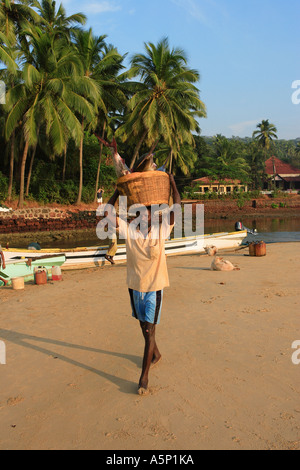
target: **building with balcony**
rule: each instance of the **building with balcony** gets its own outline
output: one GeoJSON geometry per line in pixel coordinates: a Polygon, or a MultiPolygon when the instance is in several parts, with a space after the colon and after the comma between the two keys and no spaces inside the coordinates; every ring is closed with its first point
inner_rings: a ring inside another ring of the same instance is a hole
{"type": "Polygon", "coordinates": [[[208,192],[215,192],[219,194],[228,194],[241,190],[247,192],[249,188],[239,180],[235,180],[226,178],[222,180],[215,180],[208,177],[201,177],[203,178],[195,179],[192,183],[193,187],[198,186],[200,194],[204,194],[208,192]]]}

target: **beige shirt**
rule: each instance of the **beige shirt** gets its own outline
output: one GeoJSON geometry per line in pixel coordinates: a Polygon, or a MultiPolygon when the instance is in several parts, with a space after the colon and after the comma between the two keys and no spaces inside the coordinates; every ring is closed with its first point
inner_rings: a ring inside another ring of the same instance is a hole
{"type": "Polygon", "coordinates": [[[159,291],[169,286],[169,279],[166,260],[165,249],[165,240],[169,237],[173,227],[166,223],[161,224],[160,229],[149,233],[145,239],[141,232],[134,231],[135,239],[132,235],[131,225],[119,218],[118,220],[120,232],[120,237],[126,239],[127,265],[127,283],[129,288],[142,293],[159,291]]]}

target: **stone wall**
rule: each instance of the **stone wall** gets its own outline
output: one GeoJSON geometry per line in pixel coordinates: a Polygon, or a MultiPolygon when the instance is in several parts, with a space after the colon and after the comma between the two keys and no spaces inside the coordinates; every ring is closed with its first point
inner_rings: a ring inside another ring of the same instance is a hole
{"type": "Polygon", "coordinates": [[[11,233],[35,232],[44,231],[67,230],[96,228],[97,222],[96,211],[88,211],[74,212],[61,209],[43,208],[23,209],[8,213],[0,213],[0,233],[4,234],[11,233]]]}

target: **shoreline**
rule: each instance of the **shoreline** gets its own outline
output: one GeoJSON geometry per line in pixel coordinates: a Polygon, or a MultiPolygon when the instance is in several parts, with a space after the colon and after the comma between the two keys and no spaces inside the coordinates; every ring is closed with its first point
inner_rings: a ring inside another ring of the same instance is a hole
{"type": "Polygon", "coordinates": [[[207,255],[168,257],[170,287],[165,291],[161,325],[157,329],[157,341],[164,360],[150,373],[150,396],[138,397],[137,386],[142,362],[143,341],[139,326],[131,316],[126,280],[126,269],[123,265],[64,273],[62,282],[51,282],[44,286],[26,285],[25,291],[14,291],[10,288],[0,289],[1,317],[0,340],[5,342],[7,355],[6,365],[0,365],[1,384],[0,399],[0,450],[46,449],[159,450],[300,450],[299,366],[292,363],[292,343],[300,337],[298,306],[300,300],[298,280],[300,259],[299,243],[267,245],[267,256],[260,258],[246,256],[240,252],[223,255],[241,270],[226,273],[210,271],[211,258],[207,255]]]}
{"type": "MultiPolygon", "coordinates": [[[[48,206],[37,206],[34,202],[31,207],[9,213],[0,213],[0,244],[5,247],[8,242],[11,248],[21,244],[24,248],[26,244],[37,240],[40,244],[50,243],[58,247],[60,243],[76,243],[76,239],[81,243],[91,244],[97,243],[96,228],[99,219],[96,215],[98,204],[74,206],[62,206],[55,204],[48,206]]],[[[220,231],[234,231],[235,222],[248,220],[251,224],[257,221],[258,225],[270,219],[288,219],[292,222],[300,219],[300,196],[296,195],[289,198],[277,199],[263,198],[256,200],[256,208],[253,207],[253,201],[246,201],[243,208],[238,208],[236,200],[211,200],[207,201],[183,200],[183,205],[193,205],[204,204],[205,225],[210,229],[205,233],[212,233],[220,231]],[[218,230],[222,225],[226,226],[226,230],[218,230]],[[280,203],[288,206],[280,208],[280,203]],[[271,208],[274,203],[279,207],[271,208]]]]}
{"type": "MultiPolygon", "coordinates": [[[[15,248],[27,248],[28,244],[34,242],[38,243],[44,248],[50,247],[53,248],[74,248],[82,246],[107,246],[107,240],[102,241],[97,238],[95,227],[86,229],[50,230],[46,231],[13,233],[0,234],[0,243],[4,247],[15,248]]],[[[235,231],[235,222],[240,221],[251,229],[255,222],[255,228],[260,225],[264,227],[274,220],[288,219],[292,222],[297,222],[296,225],[300,227],[300,213],[288,216],[284,215],[268,216],[259,215],[254,217],[250,215],[243,217],[232,216],[231,218],[224,217],[212,218],[205,218],[205,233],[217,233],[226,231],[231,232],[235,231]]],[[[295,231],[300,231],[300,229],[295,231]]]]}

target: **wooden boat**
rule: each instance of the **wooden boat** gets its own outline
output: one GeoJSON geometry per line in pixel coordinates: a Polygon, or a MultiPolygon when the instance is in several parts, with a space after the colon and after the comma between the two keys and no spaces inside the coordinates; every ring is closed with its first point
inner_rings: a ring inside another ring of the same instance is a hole
{"type": "Polygon", "coordinates": [[[7,285],[11,285],[12,278],[23,277],[25,282],[34,280],[34,273],[37,268],[42,268],[46,269],[48,278],[51,279],[52,275],[52,267],[56,266],[61,267],[65,262],[67,257],[63,254],[55,254],[39,256],[32,256],[32,251],[29,257],[28,252],[25,258],[24,256],[17,255],[11,258],[4,255],[5,261],[5,268],[2,263],[0,266],[0,286],[7,285]]]}
{"type": "MultiPolygon", "coordinates": [[[[218,250],[235,248],[239,247],[247,236],[247,230],[242,230],[244,231],[219,233],[201,236],[195,236],[184,238],[167,240],[165,244],[166,256],[189,254],[198,254],[205,253],[205,247],[213,245],[217,247],[218,250]]],[[[46,256],[61,255],[65,255],[66,259],[62,266],[62,270],[88,268],[102,266],[109,264],[104,258],[109,246],[100,246],[96,247],[90,247],[62,250],[64,249],[44,249],[37,252],[46,256]]],[[[19,261],[22,257],[29,258],[34,258],[33,252],[28,250],[16,249],[3,249],[6,262],[10,261],[19,261]]],[[[125,244],[120,244],[114,259],[116,263],[126,263],[126,248],[125,244]]]]}

